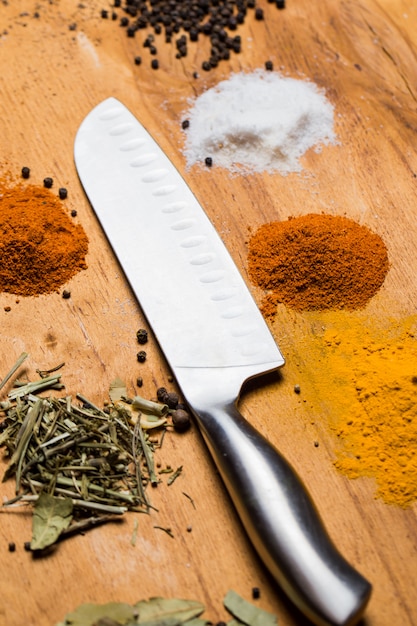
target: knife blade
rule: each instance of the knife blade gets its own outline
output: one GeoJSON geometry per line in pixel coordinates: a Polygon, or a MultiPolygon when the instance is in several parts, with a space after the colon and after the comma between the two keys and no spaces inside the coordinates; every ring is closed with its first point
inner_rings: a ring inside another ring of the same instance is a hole
{"type": "Polygon", "coordinates": [[[260,435],[239,412],[237,404],[243,383],[250,378],[276,370],[284,364],[284,359],[240,273],[218,234],[186,182],[156,142],[128,109],[116,98],[109,98],[96,106],[82,122],[75,138],[74,158],[80,180],[94,211],[174,374],[185,400],[190,408],[253,546],[278,584],[300,611],[318,626],[345,626],[355,624],[363,614],[371,593],[371,585],[340,553],[327,533],[316,507],[295,470],[266,438],[260,435]]]}

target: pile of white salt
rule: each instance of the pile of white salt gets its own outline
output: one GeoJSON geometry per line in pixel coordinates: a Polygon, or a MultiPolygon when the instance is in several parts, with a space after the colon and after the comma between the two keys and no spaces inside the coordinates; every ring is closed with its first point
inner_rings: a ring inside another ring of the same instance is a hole
{"type": "Polygon", "coordinates": [[[324,92],[311,82],[285,77],[276,72],[257,70],[251,73],[237,73],[208,90],[191,102],[190,107],[184,116],[188,121],[184,151],[188,166],[204,162],[211,157],[213,166],[218,166],[236,173],[275,171],[284,174],[301,170],[300,157],[312,147],[319,152],[324,145],[337,143],[333,129],[334,111],[324,92]]]}

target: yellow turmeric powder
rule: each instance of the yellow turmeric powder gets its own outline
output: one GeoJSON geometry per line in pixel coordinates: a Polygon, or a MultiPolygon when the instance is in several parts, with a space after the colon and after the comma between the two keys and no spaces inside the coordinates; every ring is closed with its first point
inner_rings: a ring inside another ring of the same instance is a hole
{"type": "Polygon", "coordinates": [[[374,319],[358,312],[327,311],[320,313],[305,313],[313,333],[303,343],[306,364],[301,381],[303,389],[320,414],[320,406],[328,416],[330,429],[335,433],[335,467],[351,479],[363,476],[375,478],[376,496],[387,503],[407,507],[417,500],[417,315],[398,321],[374,319]]]}

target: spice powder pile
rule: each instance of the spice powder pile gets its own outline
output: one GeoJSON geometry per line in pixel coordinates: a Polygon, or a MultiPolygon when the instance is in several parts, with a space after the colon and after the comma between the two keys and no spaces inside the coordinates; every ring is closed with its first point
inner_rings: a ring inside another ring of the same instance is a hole
{"type": "MultiPolygon", "coordinates": [[[[349,478],[367,477],[375,481],[375,496],[386,503],[406,508],[417,501],[417,315],[399,319],[370,319],[364,311],[348,312],[339,310],[305,313],[313,334],[307,338],[298,325],[293,325],[293,330],[304,334],[295,338],[295,344],[302,347],[305,364],[300,366],[298,374],[302,374],[302,395],[311,405],[313,413],[327,417],[328,424],[335,437],[335,467],[349,478]]],[[[297,358],[287,351],[288,361],[293,362],[297,358]]]]}
{"type": "Polygon", "coordinates": [[[85,259],[88,248],[88,239],[81,226],[73,223],[65,211],[61,200],[48,189],[33,185],[18,185],[13,187],[5,186],[0,180],[0,291],[22,296],[35,296],[54,292],[81,270],[87,267],[85,259]]]}
{"type": "Polygon", "coordinates": [[[323,214],[309,214],[279,222],[272,222],[261,226],[249,240],[248,269],[251,280],[267,292],[261,309],[266,317],[273,317],[278,303],[282,303],[296,310],[344,309],[351,310],[363,308],[381,287],[389,268],[388,250],[381,238],[366,227],[348,218],[323,214]]]}

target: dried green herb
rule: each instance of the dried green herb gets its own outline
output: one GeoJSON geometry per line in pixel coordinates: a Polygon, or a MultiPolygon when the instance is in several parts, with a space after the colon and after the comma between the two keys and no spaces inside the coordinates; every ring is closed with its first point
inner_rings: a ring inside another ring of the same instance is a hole
{"type": "Polygon", "coordinates": [[[180,624],[184,623],[193,618],[198,616],[203,613],[205,606],[199,602],[193,600],[179,599],[168,599],[156,597],[149,600],[142,600],[135,604],[139,617],[140,624],[152,621],[163,620],[169,618],[179,620],[180,624]]]}
{"type": "MultiPolygon", "coordinates": [[[[66,616],[65,620],[55,626],[163,626],[180,626],[184,624],[188,626],[209,626],[212,622],[201,617],[205,609],[202,603],[192,600],[154,597],[148,600],[142,600],[131,606],[124,603],[110,603],[102,605],[90,604],[85,604],[66,616]]],[[[224,604],[228,611],[238,613],[240,617],[236,616],[228,622],[226,626],[276,626],[277,622],[274,616],[251,604],[246,601],[234,591],[229,591],[224,600],[224,604]]]]}
{"type": "Polygon", "coordinates": [[[230,590],[226,595],[224,599],[224,606],[238,621],[248,626],[277,626],[277,620],[275,616],[252,604],[247,601],[234,591],[230,590]]]}
{"type": "Polygon", "coordinates": [[[23,352],[18,359],[12,368],[0,382],[0,390],[5,386],[8,381],[14,374],[19,368],[29,355],[27,353],[23,352]]]}
{"type": "MultiPolygon", "coordinates": [[[[6,416],[3,422],[3,431],[0,435],[0,446],[4,447],[9,458],[3,481],[14,476],[16,496],[2,505],[8,507],[34,504],[34,532],[31,544],[32,549],[40,550],[60,538],[112,520],[128,511],[149,513],[152,506],[146,493],[146,484],[158,484],[154,463],[154,450],[161,445],[154,435],[150,441],[146,428],[142,428],[139,410],[132,410],[132,402],[126,398],[126,389],[120,378],[114,383],[111,392],[114,398],[124,398],[112,402],[102,410],[79,393],[75,401],[70,397],[38,397],[38,393],[60,385],[60,376],[54,373],[62,364],[56,368],[38,372],[40,379],[32,382],[16,383],[3,406],[6,416]],[[72,518],[66,527],[56,510],[64,500],[72,507],[72,518]],[[50,508],[47,512],[46,497],[50,497],[50,508]]],[[[166,418],[151,415],[153,434],[158,427],[163,436],[166,418]]],[[[150,403],[154,411],[165,412],[158,403],[150,403]]],[[[23,361],[23,354],[10,372],[15,372],[23,361]]]]}
{"type": "Polygon", "coordinates": [[[137,624],[136,618],[137,614],[136,609],[132,606],[128,604],[111,602],[103,605],[88,603],[81,605],[74,611],[66,615],[65,620],[55,626],[94,626],[101,620],[106,618],[124,626],[130,623],[137,624]]]}
{"type": "Polygon", "coordinates": [[[167,482],[168,485],[170,485],[181,475],[183,468],[183,466],[181,466],[177,468],[168,479],[167,482]]]}
{"type": "Polygon", "coordinates": [[[72,521],[73,503],[71,499],[52,496],[45,493],[42,493],[36,502],[34,509],[32,524],[32,533],[31,550],[41,550],[51,545],[56,541],[63,531],[67,529],[72,521]]]}
{"type": "Polygon", "coordinates": [[[147,600],[142,600],[133,606],[123,603],[110,603],[103,605],[85,604],[66,616],[64,621],[55,626],[95,626],[102,620],[101,624],[111,624],[110,620],[122,626],[133,626],[139,624],[143,626],[179,626],[186,623],[191,625],[193,619],[203,613],[205,608],[203,604],[192,600],[174,599],[166,599],[158,597],[147,600]]]}
{"type": "Polygon", "coordinates": [[[127,389],[125,384],[120,378],[116,378],[110,385],[109,394],[111,400],[114,404],[119,401],[128,396],[127,389]]]}

